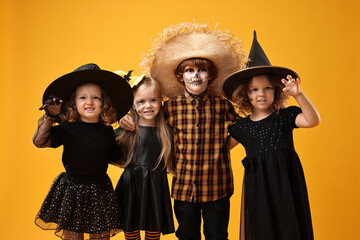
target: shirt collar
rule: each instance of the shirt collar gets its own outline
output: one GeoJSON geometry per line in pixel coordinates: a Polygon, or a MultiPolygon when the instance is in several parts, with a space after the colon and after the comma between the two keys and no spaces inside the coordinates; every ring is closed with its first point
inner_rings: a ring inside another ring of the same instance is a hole
{"type": "Polygon", "coordinates": [[[185,89],[185,98],[189,100],[190,101],[196,100],[198,99],[202,99],[200,100],[205,101],[209,98],[209,94],[207,89],[202,93],[200,95],[196,95],[189,92],[185,89]]]}

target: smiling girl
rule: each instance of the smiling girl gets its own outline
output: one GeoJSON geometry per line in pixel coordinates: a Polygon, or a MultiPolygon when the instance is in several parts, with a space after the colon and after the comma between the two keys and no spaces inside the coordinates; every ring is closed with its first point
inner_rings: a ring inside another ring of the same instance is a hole
{"type": "Polygon", "coordinates": [[[174,232],[173,216],[167,177],[167,170],[172,173],[174,167],[172,149],[172,136],[171,131],[165,121],[162,106],[162,96],[159,84],[154,80],[143,75],[139,77],[132,77],[132,87],[134,95],[134,102],[130,114],[135,123],[135,131],[128,131],[120,128],[116,130],[117,142],[119,146],[124,153],[121,159],[120,165],[126,168],[120,178],[115,191],[118,195],[120,200],[120,205],[123,212],[124,231],[126,239],[140,239],[140,230],[145,230],[145,239],[160,239],[160,234],[166,234],[174,232]]]}
{"type": "Polygon", "coordinates": [[[245,147],[246,156],[242,162],[245,168],[243,190],[240,239],[253,240],[313,240],[313,230],[306,185],[303,170],[298,156],[294,149],[293,128],[309,128],[314,127],[320,123],[320,118],[318,112],[300,89],[299,85],[300,81],[298,74],[292,69],[272,66],[256,39],[255,35],[249,58],[249,67],[241,71],[231,74],[223,85],[223,90],[226,96],[234,101],[238,106],[240,111],[248,115],[234,124],[230,130],[229,144],[230,148],[240,143],[245,147]],[[293,106],[285,108],[285,101],[288,94],[296,100],[300,107],[293,106]]]}
{"type": "Polygon", "coordinates": [[[33,138],[34,143],[38,148],[49,147],[56,148],[63,145],[63,152],[62,159],[66,172],[61,173],[54,181],[49,192],[36,217],[35,222],[41,228],[47,230],[55,230],[55,234],[64,239],[80,240],[87,239],[109,239],[121,230],[120,210],[118,206],[118,199],[115,193],[111,182],[107,174],[108,163],[113,163],[117,161],[121,154],[117,148],[113,128],[109,125],[115,122],[127,112],[131,106],[133,96],[129,85],[124,79],[114,73],[102,70],[95,64],[87,64],[59,78],[49,85],[43,96],[44,105],[40,108],[46,109],[46,113],[40,121],[33,138]],[[60,114],[66,114],[66,120],[58,125],[54,125],[56,117],[60,114]]]}

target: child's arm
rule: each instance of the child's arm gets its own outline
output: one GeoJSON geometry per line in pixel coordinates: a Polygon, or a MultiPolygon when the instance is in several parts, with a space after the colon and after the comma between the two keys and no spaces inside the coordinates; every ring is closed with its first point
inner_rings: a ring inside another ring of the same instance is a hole
{"type": "Polygon", "coordinates": [[[50,146],[50,133],[51,128],[55,122],[56,121],[56,117],[60,114],[62,101],[54,97],[48,101],[47,99],[46,103],[39,109],[46,109],[46,113],[43,117],[39,119],[38,124],[38,126],[33,137],[33,144],[39,148],[42,148],[50,146]]]}
{"type": "Polygon", "coordinates": [[[230,150],[232,149],[239,144],[239,142],[229,135],[227,138],[227,143],[230,150]]]}
{"type": "Polygon", "coordinates": [[[302,111],[296,118],[295,123],[297,127],[304,128],[309,128],[317,126],[320,122],[320,118],[319,114],[316,109],[309,100],[300,89],[299,84],[299,79],[295,79],[288,75],[286,79],[282,79],[282,82],[285,86],[283,90],[286,94],[293,96],[299,105],[302,111]]]}

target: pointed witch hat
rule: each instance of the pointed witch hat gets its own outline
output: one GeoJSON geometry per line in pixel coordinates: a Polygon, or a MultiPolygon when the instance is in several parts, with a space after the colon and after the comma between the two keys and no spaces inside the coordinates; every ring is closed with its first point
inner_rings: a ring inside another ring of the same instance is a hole
{"type": "Polygon", "coordinates": [[[222,87],[222,91],[227,98],[231,100],[233,92],[246,80],[252,77],[259,75],[267,74],[271,74],[278,77],[279,81],[284,78],[288,75],[290,75],[294,78],[300,78],[299,74],[295,71],[289,68],[276,66],[272,66],[270,62],[262,48],[257,40],[256,31],[254,31],[254,36],[252,46],[250,51],[246,68],[242,70],[235,72],[230,75],[226,77],[225,81],[222,87]]]}

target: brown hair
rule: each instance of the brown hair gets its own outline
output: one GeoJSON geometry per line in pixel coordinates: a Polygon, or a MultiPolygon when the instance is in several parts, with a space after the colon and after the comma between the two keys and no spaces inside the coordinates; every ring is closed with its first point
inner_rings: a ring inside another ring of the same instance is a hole
{"type": "MultiPolygon", "coordinates": [[[[158,162],[154,168],[155,170],[163,160],[165,165],[169,172],[174,173],[174,165],[175,167],[173,152],[173,139],[171,130],[167,124],[164,117],[163,109],[164,108],[160,107],[160,111],[155,118],[156,122],[156,126],[158,130],[158,137],[161,143],[161,152],[158,158],[158,162]]],[[[140,138],[140,134],[138,120],[139,122],[139,116],[137,112],[132,107],[131,109],[129,115],[133,118],[135,125],[135,131],[122,131],[116,138],[118,144],[121,148],[124,153],[119,163],[120,167],[125,167],[130,164],[134,154],[135,150],[136,144],[140,138]]],[[[151,78],[146,77],[135,87],[133,87],[133,92],[135,96],[139,89],[152,87],[156,95],[160,97],[160,101],[162,101],[163,97],[159,83],[151,78]]]]}
{"type": "Polygon", "coordinates": [[[183,79],[183,75],[187,66],[201,68],[206,68],[208,71],[209,75],[209,79],[208,84],[210,84],[216,79],[218,71],[213,62],[207,59],[199,58],[190,58],[192,59],[183,60],[185,61],[181,62],[175,72],[175,74],[177,78],[181,83],[183,79]]]}
{"type": "MultiPolygon", "coordinates": [[[[252,80],[252,76],[251,78],[245,79],[240,85],[233,93],[232,96],[232,100],[235,104],[238,110],[245,116],[250,115],[252,112],[252,106],[249,97],[248,98],[249,85],[252,80]]],[[[264,74],[269,80],[272,86],[274,87],[275,91],[274,102],[272,103],[272,107],[274,111],[278,111],[279,109],[287,107],[286,106],[286,100],[288,97],[282,90],[284,86],[283,85],[280,80],[280,78],[274,75],[270,74],[264,74]]]]}
{"type": "MultiPolygon", "coordinates": [[[[99,117],[99,122],[107,126],[112,124],[112,123],[116,122],[117,113],[115,109],[112,105],[111,98],[107,95],[105,90],[100,86],[94,83],[88,82],[77,87],[79,87],[83,85],[91,83],[96,85],[100,87],[102,95],[102,110],[99,117]]],[[[80,117],[78,112],[76,108],[76,104],[75,100],[76,94],[76,89],[70,96],[68,101],[66,102],[65,107],[65,111],[66,117],[69,122],[75,122],[80,120],[80,117]]]]}

